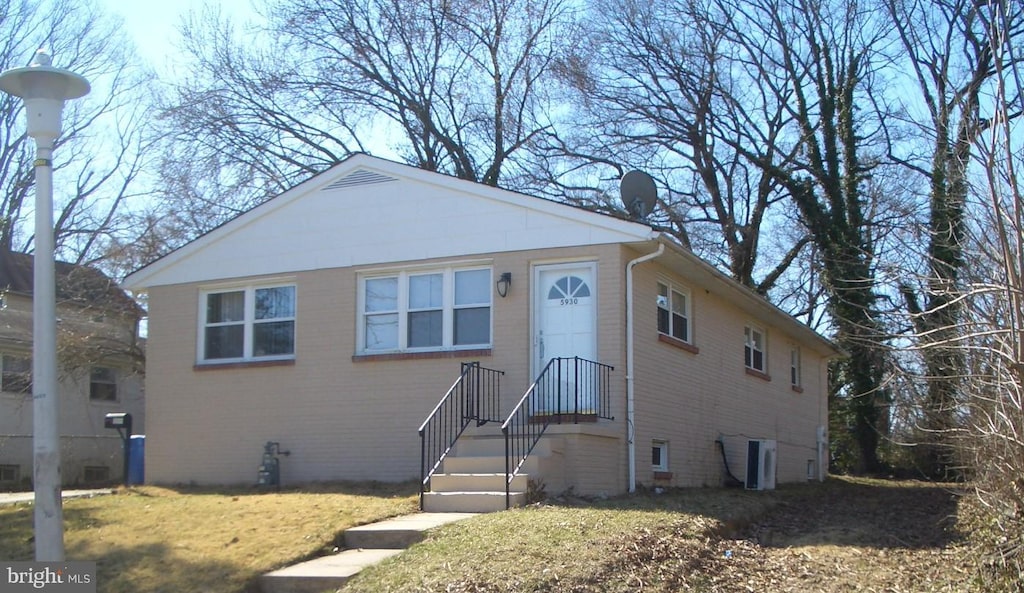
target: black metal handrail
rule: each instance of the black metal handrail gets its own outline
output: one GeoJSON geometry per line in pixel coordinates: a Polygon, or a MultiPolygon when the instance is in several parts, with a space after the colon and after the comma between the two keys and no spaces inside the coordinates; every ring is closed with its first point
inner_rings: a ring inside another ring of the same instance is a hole
{"type": "Polygon", "coordinates": [[[576,357],[551,359],[516,405],[502,425],[502,431],[505,438],[506,508],[510,507],[511,483],[550,424],[567,422],[578,423],[583,420],[605,419],[614,420],[611,414],[610,374],[615,368],[605,364],[576,357]]]}
{"type": "Polygon", "coordinates": [[[488,422],[500,422],[500,377],[504,372],[483,367],[477,362],[463,362],[460,375],[418,429],[421,441],[421,465],[420,508],[423,509],[423,495],[428,489],[430,479],[439,468],[459,437],[471,422],[475,421],[479,427],[488,422]]]}

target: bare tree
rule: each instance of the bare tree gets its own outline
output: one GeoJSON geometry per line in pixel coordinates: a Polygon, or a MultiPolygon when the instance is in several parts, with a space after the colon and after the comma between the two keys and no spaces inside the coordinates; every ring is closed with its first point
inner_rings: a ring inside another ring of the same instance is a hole
{"type": "Polygon", "coordinates": [[[559,65],[560,77],[572,90],[581,115],[574,123],[546,136],[545,159],[539,169],[551,192],[569,190],[569,197],[585,206],[627,216],[623,205],[602,189],[604,178],[619,178],[627,169],[640,167],[655,176],[665,187],[657,212],[648,220],[762,295],[769,291],[807,243],[807,237],[779,233],[768,237],[785,238],[764,251],[762,228],[773,210],[781,210],[788,202],[777,181],[767,172],[751,164],[731,146],[754,140],[745,124],[760,119],[758,143],[776,151],[784,122],[778,104],[775,113],[750,113],[761,104],[733,100],[742,81],[733,79],[730,41],[719,24],[730,16],[709,2],[628,0],[624,2],[598,0],[590,7],[594,17],[585,43],[577,44],[575,52],[559,65]],[[758,266],[763,255],[773,256],[769,265],[758,266]]]}
{"type": "Polygon", "coordinates": [[[927,188],[928,215],[924,269],[916,286],[910,274],[899,284],[919,342],[927,393],[920,406],[922,411],[919,435],[922,469],[932,476],[947,477],[956,465],[953,443],[947,442],[947,435],[956,427],[955,416],[966,368],[958,337],[962,334],[964,250],[967,230],[967,204],[972,146],[989,124],[985,95],[994,86],[996,54],[1000,44],[1017,44],[1024,34],[1020,4],[961,0],[886,0],[885,5],[903,47],[900,63],[911,74],[921,94],[912,101],[902,100],[911,133],[928,140],[931,146],[917,157],[916,143],[907,142],[895,125],[889,131],[895,139],[892,158],[919,176],[920,185],[927,188]],[[997,28],[996,20],[1005,16],[1010,28],[997,28]],[[923,107],[925,116],[915,121],[912,115],[923,107]]]}
{"type": "Polygon", "coordinates": [[[241,211],[356,152],[395,152],[412,165],[491,185],[519,187],[519,157],[539,132],[547,127],[548,95],[543,81],[554,58],[572,41],[573,12],[566,0],[475,0],[464,2],[404,0],[277,0],[264,3],[264,20],[241,33],[215,11],[190,21],[184,28],[185,51],[194,61],[193,75],[176,89],[165,112],[182,150],[166,156],[164,174],[173,190],[167,196],[177,201],[183,191],[197,201],[213,205],[219,219],[241,211]],[[197,154],[214,166],[197,171],[191,163],[197,154]]]}
{"type": "MultiPolygon", "coordinates": [[[[133,233],[125,214],[142,195],[134,183],[143,170],[145,156],[151,140],[145,134],[146,85],[148,76],[132,57],[126,39],[119,33],[116,22],[108,19],[91,2],[16,0],[0,4],[0,55],[8,68],[26,64],[39,46],[45,46],[53,56],[56,64],[81,74],[91,81],[94,90],[86,98],[67,103],[63,118],[63,132],[57,143],[55,170],[55,241],[59,257],[73,263],[90,263],[102,258],[109,241],[133,233]]],[[[5,94],[0,101],[0,250],[29,251],[33,245],[30,196],[33,181],[32,142],[24,130],[24,102],[5,94]]]]}
{"type": "Polygon", "coordinates": [[[975,544],[983,588],[988,591],[1018,591],[1024,576],[1024,490],[1020,479],[1024,472],[1024,187],[1021,176],[1024,168],[1024,145],[1013,123],[1024,110],[1024,56],[1020,42],[1011,42],[1021,25],[1020,5],[1008,2],[989,3],[989,31],[986,38],[991,54],[993,91],[989,98],[994,109],[988,124],[978,136],[975,146],[985,181],[978,185],[977,251],[968,269],[972,280],[964,296],[967,326],[958,336],[971,375],[965,386],[970,394],[958,410],[968,416],[963,426],[973,471],[976,496],[961,514],[975,544]]]}

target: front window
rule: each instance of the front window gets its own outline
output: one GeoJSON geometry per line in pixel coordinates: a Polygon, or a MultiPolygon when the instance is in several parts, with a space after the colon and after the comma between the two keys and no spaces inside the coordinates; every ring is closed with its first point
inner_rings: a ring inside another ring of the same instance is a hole
{"type": "Polygon", "coordinates": [[[32,380],[31,375],[32,365],[31,358],[2,354],[2,375],[0,375],[0,388],[3,392],[12,393],[30,393],[32,390],[32,380]]]}
{"type": "Polygon", "coordinates": [[[758,327],[748,326],[745,329],[745,346],[744,350],[745,362],[746,367],[759,372],[765,372],[765,342],[764,331],[758,327]]]}
{"type": "Polygon", "coordinates": [[[104,401],[113,402],[117,401],[117,374],[115,369],[107,367],[93,367],[90,372],[90,400],[95,401],[104,401]]]}
{"type": "Polygon", "coordinates": [[[658,315],[658,332],[670,336],[685,342],[690,342],[689,311],[689,300],[685,292],[672,288],[664,283],[659,283],[657,299],[658,315]]]}
{"type": "Polygon", "coordinates": [[[201,355],[199,360],[222,362],[262,359],[277,359],[294,357],[295,348],[295,330],[296,290],[294,285],[247,287],[222,291],[208,292],[203,295],[201,355]]]}
{"type": "Polygon", "coordinates": [[[491,322],[491,272],[490,268],[458,269],[449,268],[422,272],[402,272],[385,276],[365,277],[361,285],[362,312],[359,350],[369,353],[414,350],[438,350],[488,346],[490,342],[491,322]]]}

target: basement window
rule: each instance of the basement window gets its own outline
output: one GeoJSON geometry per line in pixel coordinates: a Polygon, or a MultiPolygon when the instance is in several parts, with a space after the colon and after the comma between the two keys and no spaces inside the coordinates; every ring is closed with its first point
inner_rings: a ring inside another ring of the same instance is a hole
{"type": "Polygon", "coordinates": [[[655,440],[652,443],[652,469],[655,471],[667,472],[669,468],[668,453],[668,445],[667,441],[655,440]]]}

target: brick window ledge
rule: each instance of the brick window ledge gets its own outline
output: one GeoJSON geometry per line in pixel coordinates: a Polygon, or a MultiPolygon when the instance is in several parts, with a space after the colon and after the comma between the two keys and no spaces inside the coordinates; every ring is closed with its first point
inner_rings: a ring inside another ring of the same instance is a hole
{"type": "Polygon", "coordinates": [[[408,352],[399,352],[375,354],[357,354],[352,356],[352,362],[392,361],[405,360],[436,359],[465,358],[491,356],[492,352],[492,348],[483,348],[481,349],[455,350],[408,352]]]}
{"type": "Polygon", "coordinates": [[[694,354],[699,354],[699,348],[694,345],[671,336],[659,333],[658,338],[659,342],[661,342],[685,351],[694,354]]]}
{"type": "Polygon", "coordinates": [[[764,372],[760,371],[747,367],[746,366],[745,371],[747,375],[752,376],[765,381],[770,381],[772,380],[770,375],[764,372]]]}
{"type": "Polygon", "coordinates": [[[282,360],[250,361],[223,363],[210,362],[194,364],[193,371],[210,371],[231,369],[254,368],[259,368],[285,366],[295,366],[295,359],[284,359],[282,360]]]}

